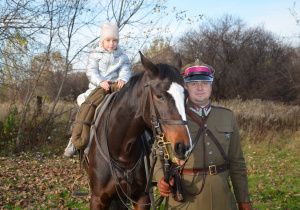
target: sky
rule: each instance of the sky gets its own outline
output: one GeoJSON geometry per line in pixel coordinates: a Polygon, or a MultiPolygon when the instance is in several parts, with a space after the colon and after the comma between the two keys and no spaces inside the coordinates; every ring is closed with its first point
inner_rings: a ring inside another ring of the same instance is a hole
{"type": "MultiPolygon", "coordinates": [[[[219,18],[225,14],[233,15],[242,19],[249,26],[264,26],[264,28],[284,38],[288,41],[292,41],[293,45],[299,46],[300,42],[299,38],[295,38],[296,34],[300,35],[300,25],[297,25],[295,19],[290,13],[289,9],[292,9],[296,2],[295,10],[298,14],[298,18],[300,18],[300,0],[229,0],[169,0],[167,6],[173,7],[174,5],[178,9],[187,11],[187,15],[194,16],[201,14],[209,18],[219,18]]],[[[193,24],[192,27],[195,28],[199,26],[199,22],[193,24]]],[[[181,26],[190,27],[185,24],[181,24],[181,26]]],[[[183,30],[184,30],[184,27],[179,27],[183,30]]]]}
{"type": "MultiPolygon", "coordinates": [[[[192,28],[197,29],[202,22],[205,22],[205,18],[214,18],[218,19],[227,14],[241,19],[250,27],[264,26],[265,29],[272,32],[280,37],[285,41],[296,47],[300,47],[300,22],[298,26],[295,19],[291,14],[289,9],[292,9],[295,2],[295,10],[298,14],[298,18],[300,18],[300,0],[166,0],[165,5],[170,10],[175,6],[177,11],[186,11],[187,18],[202,15],[204,17],[198,22],[194,22],[192,25],[188,24],[184,21],[180,23],[174,21],[170,28],[170,32],[166,35],[170,36],[179,37],[182,33],[187,31],[192,28]]],[[[141,48],[134,48],[131,50],[127,50],[126,52],[130,59],[139,59],[138,52],[141,48]]],[[[76,65],[76,69],[81,70],[85,70],[87,61],[87,54],[84,59],[80,59],[76,65]]],[[[120,32],[124,35],[133,29],[129,27],[120,32]]],[[[100,27],[96,26],[94,34],[100,34],[100,27]]],[[[161,20],[162,26],[170,21],[163,18],[161,20]]],[[[128,45],[121,42],[122,49],[128,49],[128,45]]],[[[157,0],[163,2],[165,0],[157,0]]]]}

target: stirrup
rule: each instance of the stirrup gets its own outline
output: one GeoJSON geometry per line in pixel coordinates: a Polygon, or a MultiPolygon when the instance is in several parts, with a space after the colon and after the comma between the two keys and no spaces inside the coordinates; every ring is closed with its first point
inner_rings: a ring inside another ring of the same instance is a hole
{"type": "Polygon", "coordinates": [[[76,178],[73,184],[72,189],[72,196],[78,197],[82,197],[87,196],[90,194],[90,185],[88,181],[88,185],[88,189],[87,189],[81,186],[84,186],[79,184],[83,181],[84,176],[83,174],[81,175],[76,175],[75,174],[76,178]]]}

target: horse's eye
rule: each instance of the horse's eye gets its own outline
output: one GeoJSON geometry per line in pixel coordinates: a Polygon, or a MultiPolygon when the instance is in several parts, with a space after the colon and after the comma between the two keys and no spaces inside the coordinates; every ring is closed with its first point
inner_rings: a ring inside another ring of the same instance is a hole
{"type": "Polygon", "coordinates": [[[164,97],[161,95],[156,95],[157,98],[161,100],[164,100],[164,97]]]}

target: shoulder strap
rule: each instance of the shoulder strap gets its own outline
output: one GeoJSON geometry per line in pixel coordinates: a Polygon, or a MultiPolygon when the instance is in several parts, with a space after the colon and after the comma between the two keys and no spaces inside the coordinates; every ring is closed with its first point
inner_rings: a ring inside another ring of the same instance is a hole
{"type": "Polygon", "coordinates": [[[217,139],[210,130],[206,127],[204,125],[189,109],[186,109],[186,113],[201,127],[205,129],[204,130],[211,138],[214,142],[218,148],[221,154],[226,162],[229,168],[230,165],[230,162],[227,156],[222,147],[217,139]]]}

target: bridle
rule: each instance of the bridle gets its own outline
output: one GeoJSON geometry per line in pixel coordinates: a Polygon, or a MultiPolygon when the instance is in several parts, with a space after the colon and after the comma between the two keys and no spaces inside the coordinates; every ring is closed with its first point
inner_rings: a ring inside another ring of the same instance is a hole
{"type": "MultiPolygon", "coordinates": [[[[150,80],[149,76],[147,76],[147,81],[145,85],[146,90],[144,99],[143,104],[143,116],[145,120],[145,108],[149,97],[150,109],[150,116],[153,134],[155,138],[154,147],[155,149],[152,150],[152,155],[153,161],[148,177],[145,193],[149,193],[151,182],[153,175],[154,166],[156,162],[157,158],[156,153],[156,149],[159,148],[160,159],[163,163],[164,166],[165,180],[168,184],[170,176],[170,162],[169,164],[170,156],[166,145],[170,144],[171,142],[165,139],[160,124],[179,125],[187,125],[187,121],[181,120],[171,120],[161,119],[157,117],[153,100],[151,86],[160,83],[172,83],[170,82],[166,82],[156,81],[150,80]]],[[[160,205],[164,197],[161,196],[158,200],[158,204],[155,203],[154,199],[155,198],[151,199],[151,203],[139,203],[135,201],[126,193],[121,184],[117,176],[116,169],[129,171],[133,172],[141,160],[141,156],[138,160],[133,169],[127,170],[111,157],[110,154],[108,144],[108,124],[113,104],[117,96],[114,96],[109,108],[107,117],[105,125],[105,143],[107,155],[106,155],[101,147],[97,137],[95,138],[96,143],[97,147],[104,158],[109,164],[112,175],[117,193],[121,201],[127,208],[131,209],[123,200],[118,189],[117,184],[125,196],[125,197],[132,202],[139,205],[151,205],[152,203],[154,210],[157,205],[160,205]]]]}
{"type": "MultiPolygon", "coordinates": [[[[159,147],[159,154],[160,160],[163,166],[164,176],[164,182],[169,183],[170,178],[171,174],[170,167],[170,155],[168,150],[167,145],[171,144],[171,142],[165,139],[160,124],[177,125],[187,125],[187,121],[181,120],[171,120],[161,119],[157,117],[153,100],[151,86],[160,83],[172,83],[170,82],[165,82],[150,80],[149,76],[147,76],[147,83],[145,84],[146,92],[146,96],[144,100],[143,107],[143,117],[145,114],[145,108],[149,97],[150,109],[150,116],[153,134],[155,138],[154,145],[152,149],[152,164],[150,168],[150,173],[145,190],[145,192],[149,193],[151,182],[152,176],[153,178],[154,167],[156,163],[157,159],[156,151],[159,147]]],[[[162,202],[164,198],[163,196],[159,196],[158,203],[152,202],[153,208],[157,205],[159,206],[162,202]]],[[[168,203],[168,196],[165,203],[165,209],[167,209],[168,203]]],[[[155,199],[151,199],[151,201],[153,200],[155,199]]]]}
{"type": "Polygon", "coordinates": [[[153,134],[156,136],[157,135],[163,135],[160,125],[160,124],[179,125],[187,125],[187,121],[179,120],[170,120],[162,119],[158,118],[155,111],[155,107],[153,101],[151,86],[155,85],[159,83],[172,83],[170,82],[165,82],[150,80],[149,76],[147,76],[147,81],[145,85],[146,91],[146,96],[143,103],[143,117],[145,114],[145,109],[147,102],[147,101],[149,97],[150,109],[150,116],[152,127],[153,134]]]}

